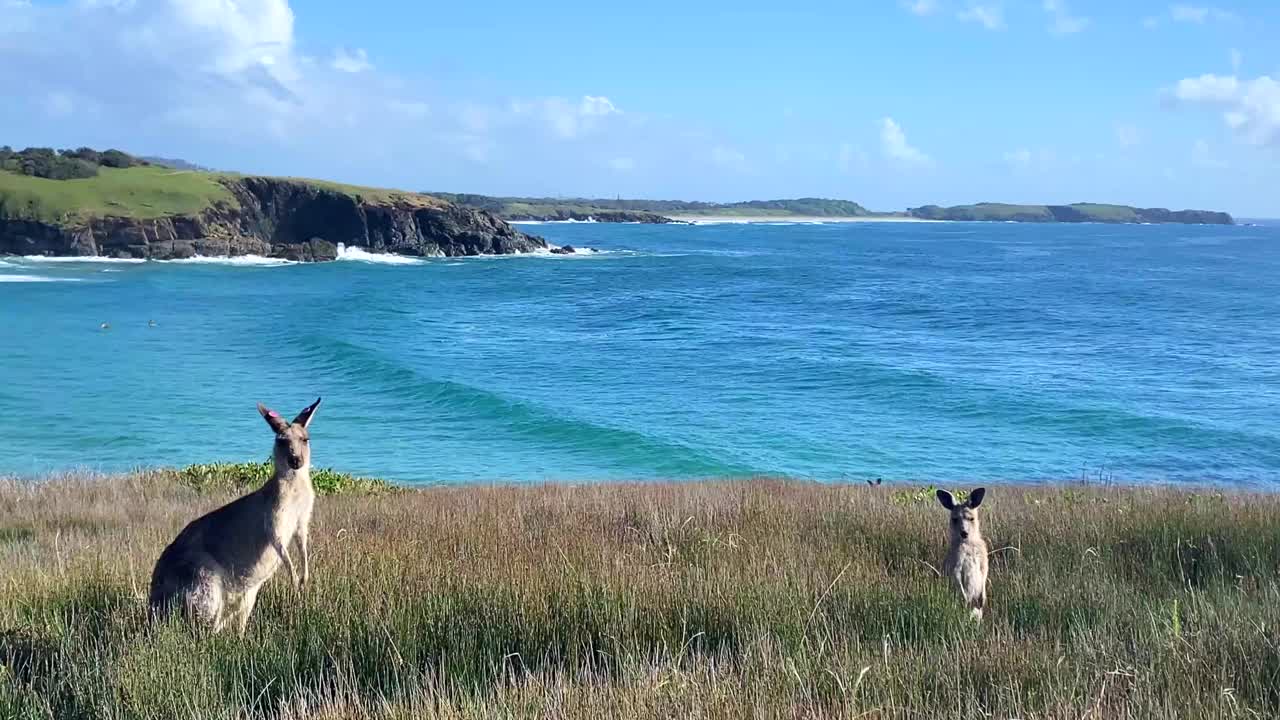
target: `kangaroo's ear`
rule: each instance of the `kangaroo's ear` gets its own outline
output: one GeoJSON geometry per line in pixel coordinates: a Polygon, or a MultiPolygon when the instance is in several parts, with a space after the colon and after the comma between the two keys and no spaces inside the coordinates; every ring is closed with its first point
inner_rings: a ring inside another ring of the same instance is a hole
{"type": "Polygon", "coordinates": [[[984,498],[986,489],[981,487],[972,491],[969,496],[967,503],[970,508],[975,509],[980,506],[984,498]]]}
{"type": "Polygon", "coordinates": [[[321,403],[322,398],[318,398],[315,402],[300,412],[292,423],[308,427],[315,412],[321,403]]]}
{"type": "Polygon", "coordinates": [[[939,488],[936,492],[937,497],[942,506],[948,510],[952,510],[956,507],[953,495],[948,491],[939,488]]]}
{"type": "Polygon", "coordinates": [[[277,434],[284,431],[288,426],[288,422],[274,410],[271,410],[262,404],[258,403],[258,410],[267,423],[277,434]]]}

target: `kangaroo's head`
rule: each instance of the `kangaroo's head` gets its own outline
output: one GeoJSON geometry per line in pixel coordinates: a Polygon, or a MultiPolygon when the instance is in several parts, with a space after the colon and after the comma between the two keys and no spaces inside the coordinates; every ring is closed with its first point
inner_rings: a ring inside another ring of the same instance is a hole
{"type": "Polygon", "coordinates": [[[972,538],[977,538],[981,537],[980,525],[978,515],[976,511],[983,501],[985,494],[985,488],[977,488],[971,492],[965,503],[956,503],[954,497],[950,492],[940,489],[936,493],[939,501],[950,513],[950,535],[953,543],[960,543],[972,538]]]}
{"type": "Polygon", "coordinates": [[[309,433],[308,428],[316,410],[322,401],[319,397],[314,403],[302,410],[292,422],[285,420],[283,416],[259,403],[258,410],[275,434],[275,441],[273,453],[274,462],[278,471],[282,471],[286,468],[297,470],[310,467],[309,433]]]}

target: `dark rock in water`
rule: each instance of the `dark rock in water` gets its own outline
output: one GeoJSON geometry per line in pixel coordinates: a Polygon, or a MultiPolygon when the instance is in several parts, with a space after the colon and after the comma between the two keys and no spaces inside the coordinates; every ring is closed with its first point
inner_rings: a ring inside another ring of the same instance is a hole
{"type": "Polygon", "coordinates": [[[486,211],[457,206],[438,199],[412,195],[388,195],[368,198],[310,182],[246,176],[222,181],[236,199],[236,205],[219,204],[194,215],[179,215],[157,218],[97,217],[65,224],[37,221],[0,219],[0,255],[97,256],[128,258],[175,259],[202,256],[260,255],[303,261],[335,260],[339,243],[373,252],[421,256],[463,256],[524,253],[548,248],[544,239],[524,234],[486,211]]]}
{"type": "Polygon", "coordinates": [[[561,255],[574,254],[576,250],[573,246],[569,245],[558,247],[552,247],[550,251],[553,254],[561,255]]]}

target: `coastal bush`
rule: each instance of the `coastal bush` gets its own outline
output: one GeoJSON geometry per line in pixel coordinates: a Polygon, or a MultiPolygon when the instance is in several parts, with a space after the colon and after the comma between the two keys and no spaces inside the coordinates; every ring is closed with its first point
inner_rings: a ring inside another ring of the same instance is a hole
{"type": "Polygon", "coordinates": [[[51,148],[30,147],[17,152],[8,146],[2,146],[0,150],[0,169],[33,177],[56,180],[82,179],[98,176],[99,166],[115,168],[126,168],[148,164],[146,162],[121,151],[112,149],[101,152],[86,147],[56,151],[51,148]]]}
{"type": "Polygon", "coordinates": [[[992,549],[990,603],[983,625],[971,624],[953,589],[934,572],[946,549],[946,515],[924,488],[759,481],[705,483],[439,487],[369,494],[349,492],[319,499],[312,529],[314,585],[298,596],[285,579],[267,583],[246,637],[194,634],[175,621],[148,627],[144,601],[152,562],[182,524],[264,478],[266,465],[251,462],[109,478],[57,478],[41,483],[0,482],[0,718],[760,717],[871,718],[1259,718],[1280,714],[1280,497],[1089,486],[991,487],[984,508],[984,530],[992,549]]]}
{"type": "MultiPolygon", "coordinates": [[[[269,459],[259,463],[223,463],[195,464],[175,471],[178,482],[202,492],[243,492],[257,488],[273,475],[273,462],[269,459]]],[[[359,477],[329,468],[313,468],[311,472],[312,484],[320,495],[359,494],[368,494],[392,491],[395,487],[384,481],[359,477]]]]}

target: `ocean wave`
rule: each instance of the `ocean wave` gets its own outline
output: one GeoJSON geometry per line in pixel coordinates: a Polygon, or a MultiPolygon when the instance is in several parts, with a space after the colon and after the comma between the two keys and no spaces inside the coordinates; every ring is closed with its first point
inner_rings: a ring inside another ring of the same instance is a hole
{"type": "Polygon", "coordinates": [[[0,283],[35,283],[58,282],[80,282],[81,280],[77,278],[64,278],[43,276],[20,274],[14,274],[12,275],[0,275],[0,283]]]}
{"type": "Polygon", "coordinates": [[[200,264],[223,265],[242,267],[273,267],[300,264],[299,262],[280,258],[273,258],[257,255],[227,256],[202,256],[198,255],[193,257],[177,259],[156,261],[167,264],[200,264]]]}
{"type": "Polygon", "coordinates": [[[635,473],[672,477],[704,477],[754,474],[752,468],[724,460],[706,450],[623,427],[610,426],[570,415],[537,403],[469,384],[428,376],[391,355],[334,338],[310,336],[294,344],[308,363],[335,380],[379,384],[393,389],[397,407],[411,407],[415,423],[428,418],[467,426],[489,438],[496,431],[541,449],[600,458],[605,457],[635,473]]]}
{"type": "Polygon", "coordinates": [[[426,262],[421,258],[395,254],[370,252],[358,246],[348,247],[339,242],[337,260],[371,263],[376,264],[403,265],[418,265],[426,262]]]}
{"type": "Polygon", "coordinates": [[[144,258],[115,258],[99,256],[51,256],[29,255],[20,257],[21,261],[45,263],[109,263],[140,264],[148,261],[144,258]]]}

